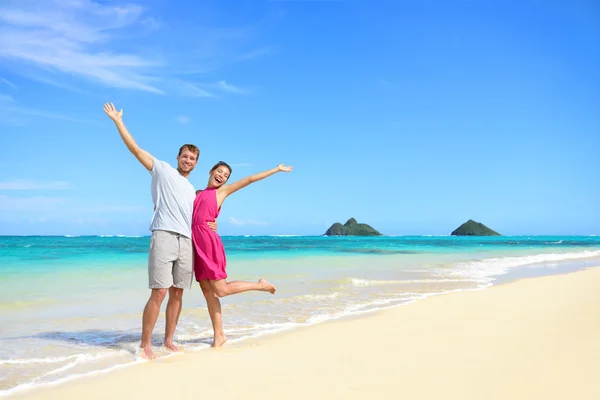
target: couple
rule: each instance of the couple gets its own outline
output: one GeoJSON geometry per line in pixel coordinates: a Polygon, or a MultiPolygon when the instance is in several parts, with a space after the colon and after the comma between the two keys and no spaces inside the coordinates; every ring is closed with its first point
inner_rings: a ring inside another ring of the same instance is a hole
{"type": "Polygon", "coordinates": [[[220,237],[216,232],[218,216],[223,202],[229,195],[250,184],[281,171],[290,172],[292,168],[283,165],[242,179],[232,184],[226,185],[232,170],[228,164],[219,161],[209,172],[209,179],[206,189],[197,192],[187,178],[198,162],[199,149],[190,143],[182,146],[177,157],[177,169],[172,168],[168,163],[159,160],[139,147],[123,123],[123,110],[117,111],[112,103],[106,103],[103,110],[114,122],[123,141],[129,150],[152,175],[151,187],[152,197],[155,208],[150,228],[152,232],[148,263],[149,285],[151,294],[143,312],[141,349],[143,358],[154,359],[151,343],[152,332],[159,315],[161,305],[168,292],[169,297],[166,309],[166,321],[164,346],[172,351],[179,351],[173,341],[173,337],[182,306],[183,288],[191,288],[194,273],[205,297],[214,332],[213,347],[221,346],[226,340],[222,325],[220,297],[252,290],[275,292],[275,287],[262,278],[257,282],[227,281],[225,252],[220,237]]]}

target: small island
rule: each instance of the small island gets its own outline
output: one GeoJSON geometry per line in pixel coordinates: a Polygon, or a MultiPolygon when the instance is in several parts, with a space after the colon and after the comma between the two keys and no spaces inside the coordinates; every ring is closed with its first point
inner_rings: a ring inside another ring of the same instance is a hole
{"type": "Polygon", "coordinates": [[[358,223],[355,218],[351,218],[343,225],[340,223],[335,223],[326,231],[325,236],[380,236],[383,235],[370,226],[366,224],[362,223],[358,223]]]}
{"type": "Polygon", "coordinates": [[[451,233],[451,236],[500,236],[502,235],[489,228],[483,224],[470,219],[459,227],[451,233]]]}

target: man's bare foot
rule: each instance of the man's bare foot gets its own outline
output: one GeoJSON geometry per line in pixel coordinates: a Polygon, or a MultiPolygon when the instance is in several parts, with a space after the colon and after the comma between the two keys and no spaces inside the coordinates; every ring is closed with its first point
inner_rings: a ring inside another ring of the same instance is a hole
{"type": "Polygon", "coordinates": [[[259,279],[259,283],[261,283],[263,288],[263,289],[261,290],[271,292],[269,293],[274,294],[276,290],[275,286],[270,283],[264,279],[263,278],[259,279]]]}
{"type": "Polygon", "coordinates": [[[171,342],[165,342],[164,345],[167,349],[173,352],[177,352],[181,351],[179,349],[176,345],[171,342]]]}
{"type": "Polygon", "coordinates": [[[149,345],[144,347],[140,346],[141,352],[141,356],[146,359],[148,360],[152,360],[155,359],[155,356],[152,350],[152,349],[151,345],[149,345]]]}
{"type": "Polygon", "coordinates": [[[227,337],[223,335],[224,336],[216,336],[211,346],[212,347],[220,347],[224,345],[227,340],[227,337]]]}

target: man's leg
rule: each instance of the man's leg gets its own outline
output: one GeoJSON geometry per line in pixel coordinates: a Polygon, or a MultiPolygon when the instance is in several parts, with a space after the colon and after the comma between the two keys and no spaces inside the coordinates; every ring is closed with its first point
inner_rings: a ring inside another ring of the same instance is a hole
{"type": "Polygon", "coordinates": [[[158,318],[160,312],[160,308],[169,288],[173,285],[173,278],[172,273],[173,261],[177,259],[177,243],[175,235],[169,232],[161,231],[153,231],[151,239],[148,266],[149,282],[149,286],[152,292],[144,310],[142,325],[142,341],[140,346],[143,351],[142,355],[146,358],[151,359],[155,357],[152,351],[151,342],[152,332],[158,318]]]}
{"type": "Polygon", "coordinates": [[[167,293],[167,289],[152,289],[151,295],[146,305],[143,313],[142,330],[142,338],[140,346],[143,352],[143,357],[149,359],[154,359],[155,357],[152,348],[151,339],[153,330],[159,315],[161,305],[167,293]]]}
{"type": "Polygon", "coordinates": [[[177,257],[173,264],[172,273],[173,285],[169,290],[169,300],[167,305],[166,314],[165,339],[164,344],[170,351],[179,351],[178,347],[174,345],[173,338],[182,308],[182,300],[184,288],[190,288],[193,280],[193,255],[192,240],[182,235],[175,234],[177,257]]]}
{"type": "Polygon", "coordinates": [[[173,344],[173,338],[182,307],[182,303],[183,289],[174,287],[170,287],[169,290],[169,298],[166,310],[166,318],[165,337],[164,344],[169,350],[177,352],[179,350],[177,346],[173,344]]]}

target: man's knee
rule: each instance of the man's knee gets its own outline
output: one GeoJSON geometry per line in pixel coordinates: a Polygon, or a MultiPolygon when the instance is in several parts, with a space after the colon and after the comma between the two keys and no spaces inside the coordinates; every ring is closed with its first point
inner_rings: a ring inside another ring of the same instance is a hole
{"type": "Polygon", "coordinates": [[[162,288],[158,289],[152,289],[150,300],[153,301],[157,302],[162,303],[162,302],[166,296],[168,289],[165,289],[162,288]]]}
{"type": "Polygon", "coordinates": [[[172,300],[176,300],[181,301],[182,299],[183,293],[183,289],[179,288],[171,287],[169,290],[169,299],[172,300]]]}

